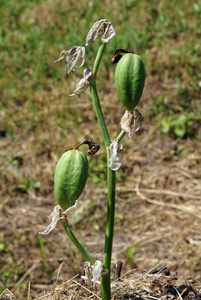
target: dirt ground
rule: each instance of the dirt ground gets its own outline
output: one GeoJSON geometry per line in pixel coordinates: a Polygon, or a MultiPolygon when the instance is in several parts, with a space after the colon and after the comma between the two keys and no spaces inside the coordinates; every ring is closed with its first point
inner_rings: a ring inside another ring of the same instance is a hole
{"type": "MultiPolygon", "coordinates": [[[[197,137],[201,136],[200,125],[195,123],[197,132],[196,137],[187,136],[183,139],[177,137],[173,134],[168,135],[163,133],[158,118],[156,123],[150,112],[147,113],[150,91],[154,94],[155,89],[148,78],[139,111],[144,115],[144,126],[131,142],[127,137],[123,140],[124,148],[124,154],[122,168],[117,178],[115,233],[114,237],[112,263],[122,260],[123,264],[122,275],[131,270],[148,271],[163,262],[172,273],[183,277],[190,276],[195,280],[201,280],[201,236],[200,232],[201,224],[201,142],[197,137]]],[[[35,138],[31,135],[25,138],[19,134],[15,146],[17,165],[9,165],[3,168],[1,174],[4,183],[2,184],[0,224],[1,236],[0,244],[1,248],[1,285],[5,284],[8,276],[7,288],[17,297],[27,297],[29,284],[31,297],[39,299],[38,296],[52,290],[58,274],[57,285],[78,274],[84,275],[83,266],[85,260],[78,252],[64,233],[61,224],[51,233],[43,238],[46,260],[46,265],[42,259],[38,239],[38,233],[44,230],[49,223],[48,216],[56,204],[53,192],[53,185],[54,169],[58,156],[47,142],[48,135],[42,147],[29,150],[28,144],[35,138]],[[24,174],[31,175],[41,182],[43,188],[33,185],[26,189],[20,183],[24,174]]],[[[71,228],[94,258],[102,260],[103,255],[107,192],[106,188],[90,179],[81,198],[77,215],[70,220],[71,228]]],[[[102,102],[107,121],[108,112],[113,110],[116,106],[115,100],[109,103],[110,95],[107,91],[102,102]]],[[[6,137],[1,137],[1,151],[13,152],[13,141],[6,137]]],[[[121,106],[116,111],[114,123],[110,128],[114,136],[118,133],[117,125],[124,110],[121,106]]],[[[85,128],[85,139],[94,130],[97,135],[98,129],[89,123],[85,128]]],[[[103,147],[92,162],[94,166],[100,162],[99,157],[106,155],[103,147]]],[[[83,102],[83,110],[90,120],[89,106],[83,102]]],[[[166,91],[171,90],[171,86],[167,86],[166,91]]],[[[163,93],[161,88],[156,93],[163,93]]]]}

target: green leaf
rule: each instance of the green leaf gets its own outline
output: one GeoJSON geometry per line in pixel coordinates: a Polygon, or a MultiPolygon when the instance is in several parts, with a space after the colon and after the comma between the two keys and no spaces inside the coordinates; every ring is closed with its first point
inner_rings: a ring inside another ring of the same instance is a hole
{"type": "Polygon", "coordinates": [[[133,266],[134,264],[133,258],[135,250],[136,245],[134,244],[133,244],[126,250],[124,250],[124,254],[126,257],[130,265],[133,266]]]}

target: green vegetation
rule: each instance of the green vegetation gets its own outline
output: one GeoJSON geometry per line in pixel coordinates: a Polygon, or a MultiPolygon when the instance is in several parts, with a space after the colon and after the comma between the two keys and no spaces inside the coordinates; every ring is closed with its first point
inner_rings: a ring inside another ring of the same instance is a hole
{"type": "Polygon", "coordinates": [[[45,249],[43,241],[43,237],[42,239],[41,235],[38,235],[38,244],[40,249],[40,253],[43,265],[44,271],[45,272],[46,272],[49,278],[49,279],[51,283],[54,279],[54,278],[51,267],[50,267],[46,257],[45,249]]]}
{"type": "MultiPolygon", "coordinates": [[[[119,1],[118,5],[112,4],[107,8],[103,2],[98,1],[90,6],[86,0],[78,5],[71,1],[65,3],[46,1],[21,1],[17,3],[10,1],[1,1],[0,55],[1,91],[1,104],[0,108],[2,115],[1,134],[17,140],[19,132],[22,137],[33,133],[37,146],[42,147],[41,132],[48,131],[54,134],[58,133],[56,142],[61,146],[63,140],[66,144],[65,128],[70,130],[75,121],[79,123],[84,121],[83,111],[78,113],[70,106],[81,104],[82,99],[72,99],[68,96],[76,84],[72,85],[71,80],[63,78],[62,69],[53,63],[61,49],[67,49],[76,44],[84,45],[87,28],[90,28],[94,20],[105,18],[113,23],[118,34],[107,47],[102,70],[107,77],[114,69],[109,62],[110,56],[116,49],[124,47],[141,55],[146,64],[146,73],[155,75],[154,79],[164,78],[160,84],[169,84],[173,95],[166,95],[169,108],[180,114],[187,110],[195,110],[195,101],[199,99],[199,88],[198,83],[201,71],[200,42],[201,28],[198,26],[201,8],[200,1],[191,3],[174,1],[165,2],[147,1],[119,1]],[[178,92],[178,81],[181,87],[178,92]],[[99,10],[103,11],[101,16],[99,10]]],[[[155,96],[153,101],[158,102],[155,96]]],[[[150,91],[150,97],[154,91],[150,91]]],[[[63,72],[67,71],[63,67],[63,72]]]]}
{"type": "Polygon", "coordinates": [[[2,272],[1,275],[3,282],[2,281],[3,286],[1,288],[0,293],[2,292],[7,285],[8,282],[11,276],[15,274],[18,276],[18,280],[24,273],[26,271],[21,269],[17,260],[14,253],[12,251],[6,244],[6,242],[3,234],[1,234],[0,237],[0,254],[2,257],[4,253],[5,254],[8,255],[11,259],[14,267],[14,271],[12,270],[5,270],[7,269],[5,264],[1,259],[0,262],[2,268],[2,272]]]}
{"type": "Polygon", "coordinates": [[[136,248],[135,244],[132,244],[129,248],[123,251],[123,252],[127,259],[129,264],[130,264],[133,269],[135,265],[133,259],[133,258],[135,251],[135,246],[136,248]]]}

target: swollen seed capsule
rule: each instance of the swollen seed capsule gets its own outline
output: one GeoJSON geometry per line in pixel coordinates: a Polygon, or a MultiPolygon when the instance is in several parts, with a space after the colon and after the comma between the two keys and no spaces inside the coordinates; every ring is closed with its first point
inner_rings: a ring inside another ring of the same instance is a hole
{"type": "Polygon", "coordinates": [[[88,176],[88,162],[87,158],[85,154],[78,150],[69,150],[63,154],[56,165],[54,181],[54,189],[55,197],[58,203],[64,211],[75,204],[75,202],[81,194],[85,186],[88,176]]]}
{"type": "Polygon", "coordinates": [[[115,84],[117,88],[120,98],[120,99],[129,112],[133,110],[136,107],[140,100],[143,91],[145,79],[145,70],[144,65],[141,59],[138,55],[131,53],[127,53],[121,58],[117,64],[115,72],[115,84]]]}

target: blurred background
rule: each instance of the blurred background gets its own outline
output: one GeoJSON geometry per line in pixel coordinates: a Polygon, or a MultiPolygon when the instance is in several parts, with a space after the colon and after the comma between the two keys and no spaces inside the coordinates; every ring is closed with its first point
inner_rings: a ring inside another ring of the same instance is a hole
{"type": "MultiPolygon", "coordinates": [[[[115,66],[110,63],[113,52],[119,48],[133,51],[142,57],[146,70],[145,88],[138,109],[144,117],[143,127],[130,141],[127,136],[122,140],[124,155],[121,169],[117,173],[117,188],[115,230],[112,263],[123,260],[123,273],[135,268],[147,271],[166,259],[165,263],[171,272],[200,279],[201,259],[201,237],[200,233],[201,217],[201,125],[201,1],[141,1],[137,0],[99,1],[22,0],[17,2],[13,0],[0,0],[0,185],[0,275],[1,291],[6,287],[22,298],[27,295],[28,283],[31,282],[31,295],[36,298],[40,293],[51,290],[61,262],[66,261],[60,272],[58,282],[69,279],[78,273],[83,274],[84,259],[65,234],[61,225],[46,237],[38,237],[38,232],[44,230],[49,223],[48,217],[56,203],[53,191],[54,169],[59,158],[66,150],[74,148],[86,139],[90,139],[100,144],[101,148],[97,155],[89,158],[89,178],[86,188],[80,198],[80,207],[77,214],[69,220],[75,234],[94,257],[101,260],[103,254],[107,199],[106,178],[106,157],[103,141],[95,115],[89,89],[79,96],[69,97],[82,77],[82,69],[68,76],[65,61],[54,63],[62,50],[69,49],[75,45],[84,46],[87,34],[95,21],[105,19],[113,23],[117,34],[107,45],[97,76],[97,85],[105,119],[111,138],[115,138],[120,131],[120,120],[125,110],[119,99],[114,83],[114,74],[115,66]]],[[[91,69],[100,43],[100,38],[87,49],[86,65],[91,69]]],[[[82,151],[87,152],[87,147],[83,146],[82,151]]]]}

